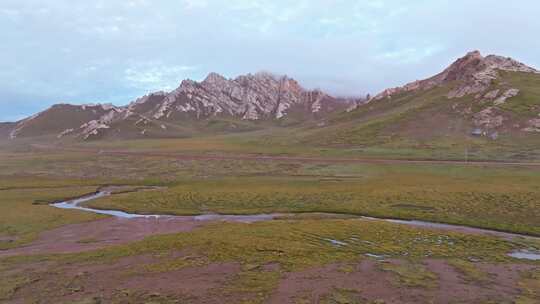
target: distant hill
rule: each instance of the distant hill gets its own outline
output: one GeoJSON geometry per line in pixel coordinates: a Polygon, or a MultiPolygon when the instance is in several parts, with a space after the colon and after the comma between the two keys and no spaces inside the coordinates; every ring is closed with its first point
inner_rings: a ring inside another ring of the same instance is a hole
{"type": "Polygon", "coordinates": [[[105,115],[110,111],[115,109],[112,105],[81,105],[57,104],[44,111],[17,122],[9,133],[9,137],[12,139],[20,137],[32,137],[53,134],[61,135],[73,131],[89,121],[96,120],[105,115]]]}
{"type": "Polygon", "coordinates": [[[412,82],[402,87],[387,89],[373,97],[365,104],[355,107],[337,115],[330,115],[326,123],[318,128],[306,128],[303,133],[297,136],[304,145],[327,146],[356,148],[377,147],[388,149],[454,150],[463,153],[465,149],[496,150],[511,150],[515,153],[536,153],[535,158],[540,156],[540,73],[535,69],[510,58],[493,55],[484,57],[477,50],[459,59],[442,72],[428,79],[412,82]]]}
{"type": "Polygon", "coordinates": [[[86,140],[109,138],[120,138],[175,137],[192,136],[201,132],[235,132],[259,129],[269,125],[294,125],[307,121],[319,119],[330,113],[341,111],[348,107],[350,100],[335,98],[319,90],[306,90],[294,80],[285,76],[277,76],[267,73],[250,74],[231,79],[227,79],[215,73],[211,73],[203,82],[184,80],[178,88],[171,92],[156,92],[140,98],[124,107],[116,107],[112,105],[77,105],[59,104],[13,125],[6,125],[0,136],[7,136],[12,139],[30,137],[53,136],[60,138],[72,138],[86,140]]]}

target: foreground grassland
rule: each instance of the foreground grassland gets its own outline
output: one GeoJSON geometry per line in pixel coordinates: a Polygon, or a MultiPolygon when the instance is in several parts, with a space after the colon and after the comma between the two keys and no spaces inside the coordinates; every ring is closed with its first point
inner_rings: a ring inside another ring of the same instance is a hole
{"type": "MultiPolygon", "coordinates": [[[[289,273],[336,263],[343,265],[340,271],[348,273],[350,263],[358,263],[368,258],[365,254],[375,254],[394,259],[405,259],[406,263],[383,263],[378,266],[381,272],[390,272],[394,278],[395,288],[419,288],[432,289],[438,286],[439,278],[421,263],[425,259],[450,259],[457,270],[465,273],[471,282],[481,283],[487,275],[467,260],[485,263],[509,263],[507,252],[522,245],[485,236],[465,235],[458,233],[434,231],[378,222],[353,220],[305,220],[301,221],[277,221],[251,224],[217,223],[186,233],[150,237],[142,241],[123,246],[77,254],[8,258],[0,261],[0,268],[8,269],[41,263],[53,268],[57,265],[71,265],[83,268],[112,265],[130,257],[153,257],[150,262],[132,266],[121,274],[124,281],[139,276],[172,272],[193,267],[202,267],[215,264],[232,263],[239,266],[238,272],[218,290],[212,292],[225,295],[238,293],[245,303],[264,303],[275,289],[279,281],[289,273]],[[266,265],[278,265],[268,270],[266,265]],[[337,240],[343,243],[335,244],[330,240],[337,240]]],[[[54,299],[73,294],[82,294],[84,285],[72,285],[81,276],[58,271],[50,273],[43,269],[35,272],[0,275],[0,290],[4,290],[0,297],[9,298],[14,294],[13,290],[46,280],[49,287],[38,296],[54,299]]],[[[531,242],[528,246],[540,246],[531,242]]],[[[164,299],[161,303],[169,303],[164,299]]]]}
{"type": "MultiPolygon", "coordinates": [[[[534,167],[452,165],[448,164],[349,164],[290,161],[208,160],[188,160],[140,155],[116,156],[88,152],[38,151],[29,148],[16,151],[0,151],[0,251],[23,246],[36,239],[39,233],[64,225],[91,221],[102,217],[89,213],[55,209],[46,203],[91,192],[105,185],[159,185],[161,190],[119,194],[88,203],[93,207],[117,209],[145,213],[196,214],[212,212],[242,214],[281,212],[331,212],[449,222],[529,234],[540,235],[540,172],[534,167]]],[[[296,273],[322,267],[337,267],[334,276],[363,275],[358,266],[375,264],[370,275],[381,280],[388,290],[421,290],[428,304],[446,284],[443,277],[431,263],[441,263],[468,284],[480,287],[502,282],[485,268],[510,269],[521,290],[517,295],[507,295],[505,299],[519,303],[535,303],[538,299],[538,262],[521,262],[506,256],[509,251],[525,248],[540,249],[539,242],[520,239],[509,241],[486,236],[417,228],[382,222],[351,219],[330,219],[299,216],[300,220],[282,220],[249,224],[233,223],[211,223],[188,232],[153,236],[137,242],[74,254],[15,256],[0,259],[0,301],[30,303],[179,303],[201,303],[205,298],[188,297],[173,288],[170,293],[159,291],[155,284],[180,283],[187,281],[189,290],[201,288],[198,273],[205,272],[202,281],[211,281],[211,267],[229,267],[227,275],[209,292],[202,290],[200,294],[233,303],[264,303],[270,300],[282,281],[296,273]],[[367,255],[382,256],[384,262],[367,255]]],[[[361,291],[337,285],[322,294],[321,303],[383,303],[364,300],[361,291]]],[[[299,293],[296,303],[311,303],[299,293]]],[[[308,280],[323,280],[319,275],[311,275],[308,280]]],[[[81,239],[82,243],[100,240],[81,239]]]]}
{"type": "Polygon", "coordinates": [[[17,247],[33,240],[39,232],[51,229],[68,224],[89,221],[99,218],[97,215],[85,213],[67,213],[43,204],[58,200],[94,192],[99,185],[99,181],[67,180],[23,177],[0,176],[0,250],[17,247]]]}
{"type": "MultiPolygon", "coordinates": [[[[250,224],[238,223],[214,223],[188,233],[183,233],[150,237],[145,240],[127,245],[79,254],[49,256],[52,260],[57,259],[73,262],[110,262],[123,257],[136,255],[153,254],[166,256],[172,251],[188,249],[206,257],[206,263],[215,262],[239,261],[243,264],[260,265],[275,262],[280,264],[284,269],[291,271],[334,262],[342,262],[359,258],[364,254],[372,254],[396,257],[405,257],[415,260],[429,257],[434,258],[455,258],[459,259],[476,258],[483,261],[502,262],[511,260],[506,254],[511,250],[523,246],[518,243],[509,242],[486,236],[470,235],[409,227],[374,221],[346,220],[280,220],[269,222],[262,222],[250,224]],[[337,240],[347,245],[334,244],[330,240],[337,240]]],[[[152,271],[169,271],[177,267],[184,267],[192,263],[200,263],[200,259],[189,259],[179,258],[176,265],[172,265],[170,260],[166,259],[167,268],[158,263],[144,269],[152,271]]],[[[9,258],[5,260],[17,262],[28,258],[9,258]]],[[[29,258],[31,261],[43,257],[29,258]]],[[[534,241],[528,244],[535,247],[534,241]]]]}
{"type": "MultiPolygon", "coordinates": [[[[166,187],[161,191],[124,194],[89,202],[92,207],[112,209],[143,213],[183,214],[218,213],[245,214],[280,212],[329,212],[445,222],[529,234],[540,235],[540,171],[536,167],[488,166],[429,164],[336,164],[289,161],[209,160],[185,160],[167,157],[127,156],[113,156],[94,153],[56,152],[46,153],[41,152],[7,153],[0,159],[1,189],[15,188],[0,198],[7,202],[1,206],[9,209],[15,203],[22,211],[36,200],[53,200],[58,198],[48,187],[67,187],[74,193],[58,190],[59,195],[66,197],[87,192],[91,189],[76,189],[80,186],[98,187],[105,184],[159,185],[166,187]]],[[[34,206],[46,210],[50,207],[34,206]]],[[[18,214],[11,211],[13,219],[18,214]]]]}

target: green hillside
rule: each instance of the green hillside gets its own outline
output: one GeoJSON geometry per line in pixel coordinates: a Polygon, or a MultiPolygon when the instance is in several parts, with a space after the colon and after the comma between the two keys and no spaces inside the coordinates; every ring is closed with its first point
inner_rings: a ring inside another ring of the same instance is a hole
{"type": "Polygon", "coordinates": [[[502,92],[511,88],[520,89],[519,94],[500,105],[472,95],[461,98],[449,99],[446,94],[452,89],[453,83],[425,91],[415,91],[372,102],[348,113],[341,113],[329,119],[327,126],[303,128],[297,137],[298,143],[304,145],[343,149],[360,153],[402,156],[421,156],[430,158],[447,157],[461,159],[461,158],[540,159],[540,132],[523,131],[531,119],[540,117],[540,74],[512,72],[501,72],[501,77],[493,83],[489,91],[498,89],[502,92]],[[479,136],[475,134],[474,114],[492,106],[504,119],[502,125],[491,131],[497,136],[479,136]]]}

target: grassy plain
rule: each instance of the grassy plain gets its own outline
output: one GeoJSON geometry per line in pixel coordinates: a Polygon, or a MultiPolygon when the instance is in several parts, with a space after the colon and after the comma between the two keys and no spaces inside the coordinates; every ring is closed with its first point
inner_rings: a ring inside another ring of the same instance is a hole
{"type": "Polygon", "coordinates": [[[259,173],[234,176],[220,176],[178,180],[162,191],[117,195],[90,202],[91,207],[106,209],[118,209],[131,212],[152,214],[156,213],[183,215],[207,213],[237,214],[326,212],[406,219],[415,219],[466,225],[536,235],[540,235],[538,220],[540,216],[540,191],[537,186],[540,179],[540,173],[534,169],[512,168],[461,167],[441,165],[428,165],[420,167],[412,165],[358,165],[284,164],[273,172],[259,173]]]}
{"type": "MultiPolygon", "coordinates": [[[[522,166],[483,166],[440,164],[359,164],[290,161],[210,160],[184,160],[179,158],[138,155],[110,155],[88,152],[46,151],[26,147],[18,150],[0,150],[0,251],[23,246],[33,241],[40,233],[63,225],[94,220],[101,216],[77,211],[60,210],[47,206],[48,202],[92,192],[106,184],[149,185],[165,186],[159,191],[120,194],[88,203],[94,207],[152,213],[197,214],[210,212],[244,214],[279,212],[331,212],[447,222],[529,234],[540,235],[539,213],[540,207],[540,173],[537,168],[522,166]]],[[[507,241],[492,237],[410,227],[388,223],[347,219],[304,218],[300,220],[282,220],[250,224],[232,223],[213,223],[189,232],[155,236],[133,243],[80,253],[12,257],[0,259],[0,301],[24,300],[48,303],[122,303],[137,302],[174,303],[180,299],[186,303],[198,303],[201,299],[162,291],[133,289],[126,282],[151,282],[157,278],[169,282],[171,273],[193,278],[183,272],[215,265],[235,265],[236,269],[207,295],[237,303],[264,303],[269,302],[282,280],[297,272],[338,263],[343,272],[357,273],[356,265],[373,259],[365,254],[381,255],[401,262],[377,262],[376,272],[393,278],[387,289],[422,289],[430,297],[435,296],[444,279],[424,262],[428,259],[443,260],[469,284],[481,286],[488,280],[498,281],[483,272],[477,264],[523,266],[528,272],[515,273],[524,291],[518,295],[522,302],[539,300],[534,289],[537,283],[538,262],[518,262],[505,255],[511,250],[521,248],[540,248],[538,242],[521,240],[507,241]],[[110,286],[101,291],[92,288],[104,279],[110,286]],[[145,262],[134,261],[122,267],[127,260],[149,257],[145,262]]],[[[357,291],[344,289],[337,285],[333,291],[324,293],[321,299],[330,303],[364,298],[357,291]]],[[[99,240],[83,239],[80,242],[94,242],[99,240]]]]}
{"type": "Polygon", "coordinates": [[[69,213],[44,205],[45,203],[94,192],[96,188],[96,183],[91,181],[54,180],[39,178],[12,178],[1,175],[0,180],[0,250],[16,247],[34,240],[39,232],[74,223],[94,220],[100,217],[96,215],[85,213],[69,213]]]}
{"type": "MultiPolygon", "coordinates": [[[[187,233],[151,237],[141,242],[78,254],[9,258],[2,261],[0,266],[8,269],[16,265],[24,265],[36,263],[47,263],[51,265],[76,265],[83,267],[90,265],[112,265],[125,258],[143,256],[155,257],[150,263],[131,266],[123,275],[125,279],[148,274],[165,273],[192,267],[201,267],[218,263],[238,263],[241,270],[217,292],[224,294],[234,293],[246,298],[246,303],[262,303],[269,298],[279,281],[288,273],[334,263],[357,263],[368,258],[364,254],[376,254],[409,260],[405,265],[381,264],[381,270],[395,274],[397,287],[431,288],[438,285],[438,277],[419,264],[424,259],[458,259],[465,260],[473,258],[484,263],[501,263],[510,261],[506,253],[518,245],[490,237],[467,235],[413,228],[386,223],[351,220],[306,220],[302,221],[279,221],[250,224],[218,223],[187,233]],[[263,270],[264,265],[280,265],[275,270],[263,270]],[[338,240],[348,245],[336,245],[328,240],[338,240]],[[189,255],[174,255],[187,250],[189,255]]],[[[68,282],[74,278],[60,271],[53,276],[55,284],[44,294],[52,298],[59,298],[63,294],[74,294],[68,282]]],[[[46,272],[38,271],[1,278],[3,283],[23,286],[34,279],[48,278],[46,272]]],[[[5,298],[10,295],[5,291],[5,298]]]]}

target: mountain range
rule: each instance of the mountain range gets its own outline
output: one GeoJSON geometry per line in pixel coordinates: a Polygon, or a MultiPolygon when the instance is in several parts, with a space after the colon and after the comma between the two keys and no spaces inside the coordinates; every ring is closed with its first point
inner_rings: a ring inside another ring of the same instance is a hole
{"type": "Polygon", "coordinates": [[[452,142],[456,138],[481,138],[492,140],[533,138],[537,140],[540,135],[540,72],[511,58],[493,55],[483,57],[477,50],[457,60],[442,72],[430,78],[415,81],[400,87],[387,89],[371,98],[338,98],[319,90],[308,90],[289,77],[264,73],[248,74],[230,80],[213,72],[200,82],[185,79],[174,91],[151,93],[121,107],[99,104],[76,105],[57,104],[44,111],[17,122],[0,124],[0,137],[15,140],[21,138],[49,138],[78,140],[189,137],[199,134],[241,132],[277,127],[294,129],[299,142],[307,144],[360,146],[395,142],[428,143],[452,142]]]}
{"type": "Polygon", "coordinates": [[[307,90],[300,86],[297,81],[286,76],[278,76],[263,72],[240,76],[234,79],[227,79],[217,73],[210,73],[201,83],[186,79],[173,92],[155,92],[137,99],[126,106],[118,107],[108,104],[91,104],[81,105],[57,104],[44,111],[13,124],[2,124],[0,134],[7,134],[11,139],[54,135],[58,138],[70,137],[85,140],[106,138],[175,137],[187,136],[190,129],[212,129],[224,132],[248,130],[264,124],[294,124],[306,121],[319,119],[330,113],[346,109],[350,102],[358,102],[355,100],[333,97],[319,90],[307,90]]]}

